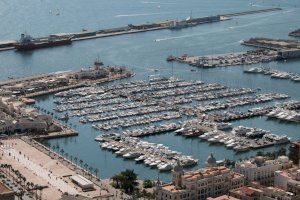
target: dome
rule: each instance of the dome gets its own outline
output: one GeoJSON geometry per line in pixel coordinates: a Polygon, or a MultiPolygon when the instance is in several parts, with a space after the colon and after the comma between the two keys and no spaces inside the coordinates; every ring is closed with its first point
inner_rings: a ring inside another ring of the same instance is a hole
{"type": "Polygon", "coordinates": [[[206,161],[206,165],[209,166],[216,166],[217,163],[215,158],[214,157],[212,153],[208,156],[208,157],[206,161]]]}

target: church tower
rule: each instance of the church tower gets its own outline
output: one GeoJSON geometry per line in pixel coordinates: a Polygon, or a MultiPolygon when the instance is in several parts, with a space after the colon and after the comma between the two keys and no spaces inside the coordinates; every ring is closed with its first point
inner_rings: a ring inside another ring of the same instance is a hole
{"type": "Polygon", "coordinates": [[[208,167],[216,167],[217,165],[216,159],[214,157],[212,153],[211,152],[207,159],[205,163],[205,166],[208,167]]]}
{"type": "Polygon", "coordinates": [[[182,186],[182,177],[184,174],[183,167],[181,165],[179,160],[178,159],[177,164],[173,169],[172,174],[172,181],[176,188],[181,188],[182,186]]]}

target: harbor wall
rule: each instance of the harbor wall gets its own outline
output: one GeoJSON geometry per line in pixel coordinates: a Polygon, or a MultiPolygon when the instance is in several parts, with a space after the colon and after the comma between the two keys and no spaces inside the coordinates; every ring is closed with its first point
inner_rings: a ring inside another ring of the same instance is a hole
{"type": "MultiPolygon", "coordinates": [[[[49,39],[49,37],[53,36],[60,37],[67,36],[72,37],[71,41],[76,41],[89,39],[93,39],[102,37],[117,36],[115,35],[131,34],[141,32],[151,31],[165,29],[169,28],[174,20],[164,20],[166,21],[149,23],[144,24],[136,25],[129,24],[128,26],[112,28],[93,31],[83,30],[82,32],[74,33],[64,33],[52,34],[48,36],[36,38],[36,39],[45,40],[49,39]]],[[[192,18],[188,20],[183,20],[179,22],[186,22],[191,24],[194,23],[198,25],[205,23],[210,23],[223,21],[225,17],[228,19],[228,17],[232,17],[242,15],[255,14],[257,13],[270,12],[282,10],[281,8],[271,8],[267,9],[263,9],[241,12],[231,13],[204,17],[192,18]]],[[[0,51],[8,50],[12,50],[17,42],[15,39],[10,41],[6,41],[0,42],[0,51]]]]}

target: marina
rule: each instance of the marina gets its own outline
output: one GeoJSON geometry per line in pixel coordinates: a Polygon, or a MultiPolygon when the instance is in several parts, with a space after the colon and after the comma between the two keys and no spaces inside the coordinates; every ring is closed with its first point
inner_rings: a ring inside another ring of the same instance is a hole
{"type": "MultiPolygon", "coordinates": [[[[178,29],[159,29],[136,34],[121,34],[115,37],[104,37],[92,40],[73,41],[70,45],[25,52],[17,51],[4,51],[0,53],[1,67],[1,80],[44,73],[51,73],[55,71],[79,70],[83,66],[90,66],[91,61],[99,54],[104,63],[113,66],[129,66],[136,76],[110,82],[98,84],[97,88],[108,88],[113,90],[138,80],[151,80],[151,75],[172,76],[189,82],[193,80],[201,82],[206,85],[217,83],[227,88],[215,90],[178,95],[158,98],[152,98],[151,91],[139,96],[125,93],[125,88],[111,98],[121,95],[122,99],[138,97],[136,99],[117,104],[103,105],[96,106],[87,108],[70,109],[57,112],[53,110],[57,105],[59,109],[69,104],[64,97],[55,96],[54,93],[33,97],[37,107],[51,113],[58,119],[67,117],[70,119],[59,121],[76,130],[79,134],[75,137],[46,139],[43,144],[50,147],[58,145],[68,154],[81,159],[90,166],[99,168],[100,178],[108,178],[125,169],[133,169],[141,179],[152,179],[158,176],[158,169],[139,164],[132,160],[116,157],[113,152],[99,148],[99,143],[94,141],[98,134],[132,132],[171,123],[183,124],[186,120],[203,117],[206,123],[211,115],[234,113],[243,118],[230,121],[233,127],[241,125],[247,127],[254,127],[267,130],[276,135],[286,134],[293,141],[299,139],[299,123],[289,123],[274,119],[269,119],[263,114],[256,117],[242,115],[250,109],[272,107],[286,100],[275,99],[271,101],[241,106],[195,114],[194,105],[207,104],[210,100],[221,102],[233,98],[263,94],[276,93],[289,95],[291,100],[299,100],[299,89],[296,83],[286,80],[280,80],[260,75],[251,75],[243,74],[243,70],[253,67],[261,67],[260,64],[247,64],[234,67],[210,68],[204,69],[185,65],[175,62],[166,62],[167,55],[181,55],[186,53],[190,55],[204,55],[223,54],[227,52],[243,52],[252,51],[253,47],[240,45],[240,41],[253,37],[261,37],[297,39],[287,36],[289,32],[299,28],[299,2],[294,0],[283,3],[275,0],[246,2],[240,1],[176,1],[168,2],[158,1],[154,2],[136,1],[128,8],[128,2],[117,0],[104,3],[110,9],[105,9],[102,1],[84,2],[76,2],[70,7],[69,3],[64,1],[56,2],[49,1],[35,2],[27,2],[25,7],[19,2],[12,0],[0,6],[0,12],[8,19],[0,22],[3,28],[0,38],[7,40],[11,38],[18,38],[21,32],[26,31],[33,36],[37,37],[54,33],[81,33],[83,28],[87,30],[109,29],[113,27],[123,27],[129,24],[138,25],[147,22],[158,22],[167,19],[186,19],[193,12],[192,18],[199,16],[213,16],[224,13],[235,13],[245,10],[253,10],[278,6],[283,6],[281,11],[270,12],[236,17],[226,17],[231,19],[225,21],[178,29]],[[103,114],[107,116],[111,112],[116,115],[121,111],[131,111],[138,110],[142,107],[167,106],[180,110],[181,118],[124,128],[111,129],[108,131],[95,129],[91,126],[102,122],[79,123],[80,118],[103,114]],[[60,15],[56,16],[48,14],[50,10],[60,9],[60,15]],[[249,91],[253,91],[245,94],[235,95],[235,91],[249,91]],[[42,12],[35,12],[37,5],[42,12]],[[27,27],[23,25],[26,21],[27,27]]],[[[229,149],[222,145],[215,144],[203,141],[194,136],[182,135],[171,131],[158,134],[148,134],[141,138],[145,141],[166,146],[185,155],[190,155],[195,159],[199,160],[193,169],[204,167],[207,156],[212,152],[217,160],[225,158],[232,160],[238,160],[253,156],[259,151],[266,153],[276,151],[284,145],[276,145],[237,153],[233,149],[229,149]]],[[[287,59],[287,61],[279,60],[261,64],[265,66],[287,72],[300,73],[298,60],[287,59]]],[[[171,173],[159,173],[161,181],[170,181],[171,173]]],[[[89,101],[89,97],[83,98],[78,94],[72,101],[89,101]]],[[[83,94],[89,87],[85,85],[81,89],[83,94]]],[[[100,99],[100,89],[94,98],[100,99]]],[[[103,100],[109,100],[111,94],[107,95],[103,100]]],[[[65,90],[61,93],[67,93],[71,90],[65,90]]],[[[79,102],[72,104],[79,105],[79,102]]]]}
{"type": "Polygon", "coordinates": [[[80,117],[78,122],[85,123],[93,123],[92,127],[98,130],[125,129],[139,126],[147,124],[149,125],[161,122],[177,119],[183,120],[186,117],[196,116],[200,113],[204,113],[249,105],[253,105],[277,100],[289,98],[289,95],[275,93],[261,94],[255,94],[258,92],[248,88],[231,88],[215,83],[207,84],[197,81],[187,81],[171,78],[161,78],[148,81],[150,82],[138,81],[128,83],[122,86],[98,87],[91,87],[75,89],[55,94],[56,100],[54,101],[57,105],[54,110],[69,117],[80,117]]]}
{"type": "MultiPolygon", "coordinates": [[[[95,140],[102,143],[100,148],[114,151],[116,155],[141,161],[148,157],[149,152],[139,146],[145,142],[133,138],[137,137],[141,137],[174,131],[177,135],[181,135],[187,137],[198,137],[211,143],[221,143],[225,144],[226,148],[232,148],[237,152],[242,152],[250,150],[288,143],[289,139],[285,136],[280,136],[258,128],[252,128],[240,126],[234,127],[229,123],[224,123],[229,121],[266,115],[276,108],[296,109],[300,106],[299,102],[294,101],[278,103],[273,106],[256,107],[240,113],[229,111],[234,108],[263,103],[270,102],[274,100],[284,100],[290,97],[286,94],[272,93],[260,93],[255,90],[247,88],[231,88],[215,83],[208,84],[198,81],[186,81],[174,78],[157,77],[147,81],[135,81],[128,83],[109,86],[102,86],[82,88],[65,91],[55,94],[56,111],[66,114],[71,117],[80,117],[78,122],[85,123],[92,123],[92,127],[97,130],[107,132],[96,137],[95,140]],[[220,110],[229,110],[222,114],[220,110]],[[228,140],[233,142],[227,144],[228,140]],[[215,113],[210,113],[213,111],[218,111],[215,113]]],[[[178,159],[173,160],[165,160],[160,157],[150,159],[146,164],[153,166],[157,165],[158,169],[167,170],[161,167],[167,165],[169,171],[178,159]]],[[[152,144],[151,152],[157,144],[152,144]]],[[[165,153],[159,152],[160,155],[166,156],[165,153]]],[[[147,150],[149,145],[146,141],[147,150]]],[[[166,147],[162,147],[164,152],[166,147]]]]}
{"type": "Polygon", "coordinates": [[[247,40],[244,40],[240,43],[243,45],[257,47],[257,48],[273,50],[278,51],[278,53],[281,59],[291,58],[295,58],[299,57],[299,47],[300,41],[296,40],[279,39],[275,38],[262,38],[258,37],[256,38],[251,38],[247,40]]]}

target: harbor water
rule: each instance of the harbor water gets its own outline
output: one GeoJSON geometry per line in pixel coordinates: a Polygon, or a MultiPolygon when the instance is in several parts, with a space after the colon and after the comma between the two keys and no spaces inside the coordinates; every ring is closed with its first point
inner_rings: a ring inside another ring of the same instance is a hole
{"type": "MultiPolygon", "coordinates": [[[[260,88],[262,93],[276,92],[290,95],[293,100],[300,100],[300,84],[287,80],[272,79],[260,74],[254,75],[244,74],[243,70],[258,66],[265,66],[288,72],[300,73],[300,59],[260,64],[228,67],[222,68],[202,69],[178,63],[173,64],[166,62],[167,55],[180,55],[186,53],[190,55],[202,55],[244,51],[254,49],[240,44],[241,40],[253,37],[264,37],[296,39],[288,36],[289,32],[299,28],[300,10],[300,2],[296,0],[263,0],[243,1],[229,0],[225,2],[220,0],[207,0],[167,1],[157,0],[153,1],[135,0],[124,1],[120,0],[113,1],[95,0],[88,1],[76,0],[71,3],[67,1],[58,1],[36,0],[21,3],[15,0],[0,2],[1,29],[0,34],[0,40],[17,39],[22,32],[27,32],[35,37],[64,32],[79,32],[82,28],[91,30],[172,19],[183,19],[188,17],[192,10],[192,15],[196,17],[274,7],[282,7],[282,11],[235,17],[227,21],[201,25],[179,30],[163,30],[111,37],[74,42],[70,45],[27,52],[4,51],[0,53],[0,80],[10,77],[19,77],[37,73],[70,70],[76,70],[83,66],[91,66],[98,55],[105,64],[127,66],[135,72],[136,76],[130,79],[115,81],[124,82],[135,80],[148,80],[151,75],[173,76],[187,80],[200,80],[206,83],[218,83],[235,88],[246,87],[255,89],[260,88]]],[[[93,139],[102,132],[91,128],[91,124],[82,124],[77,117],[71,119],[67,122],[79,132],[79,136],[74,137],[48,140],[47,143],[53,145],[57,144],[69,154],[82,160],[90,166],[99,168],[101,178],[106,178],[126,168],[134,169],[141,179],[157,177],[159,171],[131,161],[117,157],[112,152],[103,150],[99,146],[93,139]]],[[[163,144],[186,155],[190,155],[199,160],[197,167],[202,167],[209,153],[213,152],[217,159],[237,159],[255,155],[255,151],[237,154],[221,145],[211,145],[196,138],[186,138],[182,136],[177,136],[173,132],[146,137],[142,139],[152,142],[163,144]]],[[[300,139],[300,125],[295,123],[285,123],[275,120],[268,120],[265,116],[233,122],[234,124],[261,128],[280,135],[287,134],[292,140],[300,139]]],[[[37,98],[37,105],[52,112],[55,105],[52,94],[37,98]]],[[[170,180],[170,173],[164,173],[159,176],[165,181],[170,180]]],[[[273,151],[275,147],[260,149],[266,151],[273,151]]],[[[245,109],[242,107],[235,110],[245,109]]]]}

